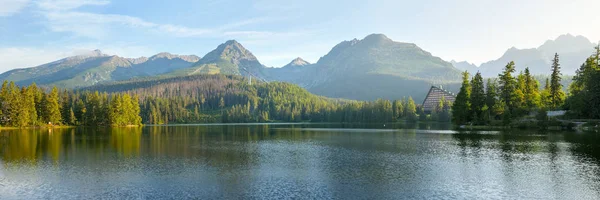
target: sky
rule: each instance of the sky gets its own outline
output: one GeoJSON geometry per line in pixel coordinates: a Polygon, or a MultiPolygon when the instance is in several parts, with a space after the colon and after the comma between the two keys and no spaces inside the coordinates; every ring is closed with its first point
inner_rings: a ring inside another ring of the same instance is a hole
{"type": "Polygon", "coordinates": [[[423,49],[446,60],[468,61],[477,64],[499,58],[509,47],[534,48],[563,34],[583,35],[594,42],[600,41],[600,0],[459,0],[455,1],[439,0],[343,0],[285,0],[185,0],[175,1],[153,0],[0,0],[0,73],[15,68],[31,67],[98,49],[108,54],[129,57],[151,56],[160,52],[203,56],[227,40],[235,39],[252,52],[262,64],[271,67],[281,67],[298,56],[310,62],[315,62],[337,44],[344,40],[361,39],[372,33],[383,33],[394,41],[414,43],[423,49]]]}

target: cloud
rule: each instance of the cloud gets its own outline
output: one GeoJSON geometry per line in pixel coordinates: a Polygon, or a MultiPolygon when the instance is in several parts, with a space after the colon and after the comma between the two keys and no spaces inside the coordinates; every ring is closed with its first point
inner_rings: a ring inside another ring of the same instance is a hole
{"type": "Polygon", "coordinates": [[[27,6],[30,1],[31,0],[3,0],[0,7],[0,17],[6,16],[10,16],[19,12],[25,7],[27,6]]]}
{"type": "Polygon", "coordinates": [[[92,5],[99,6],[106,5],[110,4],[110,1],[106,0],[41,0],[37,2],[38,7],[44,10],[70,10],[78,8],[87,5],[92,5]]]}

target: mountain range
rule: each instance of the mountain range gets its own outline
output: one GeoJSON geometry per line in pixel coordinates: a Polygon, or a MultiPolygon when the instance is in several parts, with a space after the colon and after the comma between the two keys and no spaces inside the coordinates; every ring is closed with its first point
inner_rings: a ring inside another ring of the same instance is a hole
{"type": "Polygon", "coordinates": [[[422,100],[432,84],[445,84],[457,89],[460,78],[460,72],[449,63],[439,58],[411,43],[396,42],[381,34],[372,34],[361,40],[357,39],[342,42],[332,48],[330,52],[313,64],[303,63],[301,67],[289,65],[276,70],[270,70],[268,74],[269,79],[295,83],[304,87],[313,93],[329,97],[364,100],[373,100],[378,98],[395,99],[411,96],[418,101],[422,100]]]}
{"type": "Polygon", "coordinates": [[[99,50],[95,50],[89,53],[66,58],[32,68],[16,69],[0,74],[0,80],[5,80],[14,81],[20,85],[27,85],[34,82],[41,85],[55,85],[60,87],[69,88],[82,87],[94,85],[100,83],[125,80],[138,77],[148,77],[163,74],[171,71],[188,67],[199,60],[199,57],[193,55],[183,56],[166,53],[160,53],[148,58],[144,57],[136,58],[125,58],[114,55],[108,55],[103,53],[99,50]]]}
{"type": "Polygon", "coordinates": [[[500,58],[483,63],[479,66],[463,61],[462,62],[450,61],[454,66],[462,71],[466,70],[473,74],[479,71],[485,77],[495,77],[500,73],[508,62],[514,61],[516,65],[517,71],[522,71],[528,66],[532,74],[541,75],[546,75],[551,73],[551,66],[555,53],[559,53],[559,59],[561,66],[561,72],[565,75],[574,75],[576,71],[585,60],[588,57],[592,54],[594,48],[597,44],[593,43],[588,39],[582,36],[575,36],[570,34],[566,34],[560,36],[554,40],[548,40],[543,44],[536,48],[520,49],[513,47],[507,50],[500,58]]]}
{"type": "Polygon", "coordinates": [[[0,74],[0,80],[9,80],[21,85],[26,85],[34,82],[41,85],[54,85],[66,88],[76,88],[127,80],[134,78],[169,77],[186,76],[200,74],[217,74],[253,76],[266,81],[281,81],[295,83],[316,94],[329,97],[359,100],[373,100],[378,98],[395,99],[411,96],[418,102],[423,99],[431,85],[442,85],[449,91],[458,91],[462,71],[466,70],[474,73],[480,71],[489,77],[497,75],[508,61],[513,60],[520,66],[529,66],[533,74],[548,73],[551,59],[555,51],[560,54],[564,73],[574,72],[581,62],[590,54],[594,44],[582,36],[563,35],[534,49],[509,49],[501,58],[477,66],[467,62],[445,61],[420,48],[415,44],[394,41],[382,34],[371,34],[362,39],[354,39],[337,44],[315,63],[310,63],[298,57],[285,66],[278,68],[266,67],[247,49],[241,44],[234,40],[227,41],[201,58],[194,55],[176,55],[168,53],[160,53],[151,57],[127,58],[105,54],[98,50],[86,54],[66,58],[32,68],[16,69],[0,74]]]}

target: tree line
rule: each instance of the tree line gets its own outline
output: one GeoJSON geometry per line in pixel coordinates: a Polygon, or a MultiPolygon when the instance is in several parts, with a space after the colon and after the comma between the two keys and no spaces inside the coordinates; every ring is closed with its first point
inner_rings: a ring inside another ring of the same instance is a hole
{"type": "Polygon", "coordinates": [[[565,104],[565,107],[570,110],[571,117],[575,118],[594,119],[600,119],[600,45],[595,48],[595,51],[593,55],[586,59],[586,60],[577,71],[572,83],[569,87],[570,94],[565,104]]]}
{"type": "Polygon", "coordinates": [[[450,102],[443,102],[433,115],[426,115],[411,97],[392,101],[380,99],[375,101],[357,101],[338,99],[333,99],[314,95],[297,85],[280,82],[263,83],[259,82],[248,84],[244,77],[228,75],[193,75],[195,76],[178,77],[156,80],[144,80],[95,86],[88,89],[106,92],[121,92],[139,96],[140,100],[141,114],[144,124],[192,123],[211,123],[215,122],[232,123],[259,122],[271,122],[275,121],[288,122],[390,122],[402,120],[412,121],[425,120],[450,120],[450,102]]]}
{"type": "Polygon", "coordinates": [[[469,72],[463,72],[461,88],[452,108],[452,122],[459,125],[469,124],[476,125],[488,125],[495,121],[501,121],[503,125],[510,125],[513,121],[537,112],[539,120],[547,120],[547,110],[567,110],[570,117],[596,119],[600,119],[600,71],[599,62],[600,50],[596,46],[596,52],[585,61],[577,72],[568,88],[568,96],[563,90],[561,69],[558,54],[555,54],[549,69],[553,73],[545,80],[544,87],[540,87],[540,83],[530,73],[528,68],[516,75],[515,63],[511,61],[504,68],[503,72],[495,79],[488,79],[486,84],[478,71],[471,79],[469,72]]]}
{"type": "Polygon", "coordinates": [[[76,125],[105,126],[110,125],[115,126],[138,125],[142,124],[139,115],[140,109],[137,98],[124,93],[116,93],[112,94],[87,91],[78,92],[67,90],[60,91],[55,86],[51,89],[46,89],[39,87],[34,83],[26,87],[19,87],[13,82],[4,81],[0,90],[0,125],[11,127],[28,127],[53,125],[76,125]]]}

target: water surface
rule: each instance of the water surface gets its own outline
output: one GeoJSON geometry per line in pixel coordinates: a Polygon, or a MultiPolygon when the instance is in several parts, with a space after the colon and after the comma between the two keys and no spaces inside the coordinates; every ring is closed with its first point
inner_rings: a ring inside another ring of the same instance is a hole
{"type": "Polygon", "coordinates": [[[179,199],[192,198],[215,199],[276,199],[289,198],[312,199],[517,199],[596,199],[600,197],[600,136],[596,133],[558,132],[545,133],[518,131],[474,131],[464,132],[448,130],[449,126],[420,124],[414,125],[391,124],[385,125],[296,124],[260,124],[238,125],[149,126],[142,128],[87,128],[44,130],[1,130],[0,135],[0,199],[179,199]]]}

